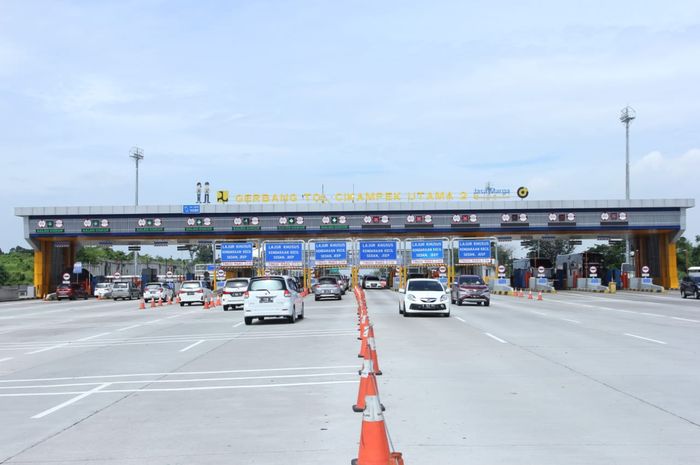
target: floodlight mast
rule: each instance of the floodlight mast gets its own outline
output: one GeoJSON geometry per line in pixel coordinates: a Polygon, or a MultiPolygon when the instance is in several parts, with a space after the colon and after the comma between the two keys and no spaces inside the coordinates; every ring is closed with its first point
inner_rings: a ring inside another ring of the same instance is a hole
{"type": "MultiPolygon", "coordinates": [[[[629,128],[630,124],[636,117],[636,112],[632,107],[628,106],[623,108],[620,115],[620,121],[625,125],[626,141],[626,165],[625,188],[625,196],[626,200],[630,201],[630,174],[629,141],[629,128]]],[[[631,259],[630,248],[630,241],[628,235],[625,242],[626,247],[625,254],[625,261],[629,264],[631,259]]]]}
{"type": "Polygon", "coordinates": [[[130,149],[130,157],[134,159],[136,168],[135,172],[136,176],[135,181],[135,205],[138,206],[139,180],[139,171],[138,169],[139,165],[139,161],[144,159],[143,149],[135,146],[130,149]]]}

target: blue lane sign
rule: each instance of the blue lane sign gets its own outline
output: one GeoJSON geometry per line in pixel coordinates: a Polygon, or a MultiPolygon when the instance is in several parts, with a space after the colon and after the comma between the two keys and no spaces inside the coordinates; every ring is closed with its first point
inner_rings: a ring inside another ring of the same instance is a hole
{"type": "Polygon", "coordinates": [[[461,264],[486,264],[491,263],[491,244],[489,240],[458,240],[458,262],[461,264]]]}
{"type": "Polygon", "coordinates": [[[601,285],[601,279],[599,278],[590,278],[590,284],[593,285],[601,285]]]}
{"type": "Polygon", "coordinates": [[[183,209],[182,210],[183,214],[200,214],[200,205],[183,205],[183,209]]]}
{"type": "Polygon", "coordinates": [[[642,279],[642,284],[647,285],[652,285],[653,283],[653,278],[645,277],[643,278],[642,279]]]}
{"type": "Polygon", "coordinates": [[[82,262],[75,262],[73,268],[73,274],[81,274],[83,269],[82,264],[82,262]]]}
{"type": "Polygon", "coordinates": [[[549,283],[547,277],[543,278],[539,277],[541,278],[537,278],[537,284],[540,285],[548,285],[549,283]]]}
{"type": "Polygon", "coordinates": [[[497,284],[502,286],[506,286],[510,284],[509,280],[506,278],[498,278],[497,280],[497,284]]]}
{"type": "Polygon", "coordinates": [[[359,241],[359,259],[360,265],[395,265],[398,263],[397,258],[397,241],[359,241]]]}
{"type": "Polygon", "coordinates": [[[249,242],[234,242],[232,243],[221,243],[221,264],[224,266],[253,266],[253,243],[249,242]]]}
{"type": "Polygon", "coordinates": [[[265,263],[266,267],[299,267],[303,266],[303,252],[302,248],[303,244],[299,242],[269,242],[265,244],[265,263]]]}
{"type": "Polygon", "coordinates": [[[411,241],[411,264],[440,264],[444,263],[444,259],[443,244],[441,240],[428,240],[424,241],[411,241]]]}
{"type": "Polygon", "coordinates": [[[315,249],[315,265],[347,265],[347,243],[344,241],[324,241],[314,243],[315,249]]]}

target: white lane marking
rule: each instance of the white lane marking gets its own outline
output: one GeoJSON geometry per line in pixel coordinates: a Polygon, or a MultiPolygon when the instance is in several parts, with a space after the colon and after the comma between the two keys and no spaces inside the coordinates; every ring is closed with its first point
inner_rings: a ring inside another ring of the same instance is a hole
{"type": "Polygon", "coordinates": [[[77,340],[77,342],[81,342],[86,341],[93,339],[110,334],[112,333],[108,332],[105,332],[99,334],[87,337],[80,339],[77,340]]]}
{"type": "Polygon", "coordinates": [[[154,320],[153,320],[149,322],[143,324],[150,325],[148,324],[153,324],[163,320],[163,318],[158,319],[154,320]]]}
{"type": "Polygon", "coordinates": [[[90,390],[68,400],[56,406],[39,413],[31,417],[33,419],[39,419],[44,417],[52,413],[76,402],[84,398],[109,386],[112,383],[105,383],[90,390]]]}
{"type": "Polygon", "coordinates": [[[205,342],[205,340],[200,340],[180,350],[179,352],[184,352],[192,348],[205,342]]]}
{"type": "Polygon", "coordinates": [[[68,343],[61,343],[63,344],[59,344],[52,346],[40,349],[25,353],[25,355],[30,355],[48,351],[68,345],[68,343]]]}
{"type": "Polygon", "coordinates": [[[117,331],[124,331],[138,327],[143,326],[140,324],[135,324],[130,326],[118,329],[117,331]]]}
{"type": "Polygon", "coordinates": [[[533,313],[544,316],[547,316],[547,314],[542,312],[536,311],[530,311],[533,313]]]}
{"type": "Polygon", "coordinates": [[[182,314],[177,314],[179,315],[175,315],[167,317],[166,318],[166,319],[170,319],[175,318],[182,316],[182,314]]]}
{"type": "Polygon", "coordinates": [[[659,317],[666,317],[666,315],[656,314],[657,313],[640,312],[640,314],[645,315],[659,317]]]}
{"type": "MultiPolygon", "coordinates": [[[[277,384],[249,385],[202,386],[196,387],[170,388],[140,389],[101,389],[103,385],[90,391],[84,392],[47,392],[6,394],[0,395],[2,397],[24,397],[43,396],[66,395],[71,395],[80,394],[75,398],[70,400],[65,403],[50,409],[54,411],[76,401],[93,394],[125,393],[144,392],[166,392],[189,391],[201,391],[212,390],[235,389],[274,388],[289,387],[328,385],[358,383],[355,379],[351,380],[341,380],[277,384]]],[[[40,418],[37,416],[45,413],[45,411],[31,418],[40,418]]],[[[111,384],[106,382],[104,386],[108,386],[111,384]]],[[[353,376],[357,376],[355,372],[353,376]]],[[[48,412],[46,415],[53,412],[48,412]]]]}
{"type": "Polygon", "coordinates": [[[456,319],[464,323],[465,323],[467,322],[463,319],[459,317],[455,317],[456,319]]]}
{"type": "Polygon", "coordinates": [[[694,322],[700,322],[700,320],[691,319],[679,317],[670,317],[673,319],[681,321],[694,322]]]}
{"type": "Polygon", "coordinates": [[[235,328],[240,326],[244,323],[243,322],[239,322],[239,323],[233,325],[232,327],[235,328]]]}
{"type": "MultiPolygon", "coordinates": [[[[272,379],[305,378],[336,376],[357,376],[357,371],[352,372],[309,373],[260,376],[226,377],[204,378],[168,379],[146,379],[112,381],[108,383],[114,385],[120,384],[153,383],[180,383],[178,384],[209,382],[249,380],[272,379]]],[[[30,389],[53,388],[61,388],[99,385],[104,383],[100,381],[96,382],[74,383],[34,385],[1,386],[0,389],[5,390],[30,389]]],[[[7,396],[10,394],[0,394],[0,397],[7,396]]]]}
{"type": "Polygon", "coordinates": [[[489,337],[501,343],[506,344],[508,342],[490,333],[486,332],[484,334],[489,337]]]}
{"type": "Polygon", "coordinates": [[[357,364],[353,365],[321,366],[278,368],[245,369],[231,370],[205,371],[177,372],[136,373],[126,374],[98,375],[79,376],[69,377],[38,378],[7,380],[0,380],[0,383],[27,382],[50,381],[70,380],[91,379],[109,379],[127,377],[152,376],[181,376],[196,375],[219,374],[242,373],[265,372],[293,371],[302,370],[316,370],[329,369],[352,368],[357,368],[357,364]]]}
{"type": "Polygon", "coordinates": [[[561,318],[562,320],[578,324],[580,324],[580,321],[574,320],[573,319],[561,318]]]}
{"type": "Polygon", "coordinates": [[[13,357],[4,357],[6,358],[2,358],[1,357],[0,362],[3,362],[8,361],[13,359],[13,357]]]}
{"type": "Polygon", "coordinates": [[[631,337],[656,343],[665,345],[668,343],[659,340],[648,338],[641,336],[628,333],[624,333],[624,335],[631,337]]]}

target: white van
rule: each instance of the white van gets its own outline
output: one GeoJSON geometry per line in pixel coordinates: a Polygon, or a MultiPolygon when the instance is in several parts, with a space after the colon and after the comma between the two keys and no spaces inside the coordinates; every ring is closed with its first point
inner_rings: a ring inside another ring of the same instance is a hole
{"type": "Polygon", "coordinates": [[[252,278],[244,295],[244,321],[246,325],[251,325],[254,318],[262,320],[268,317],[284,317],[292,324],[298,319],[304,319],[304,302],[296,286],[294,279],[289,276],[265,276],[252,278]]]}
{"type": "Polygon", "coordinates": [[[694,276],[692,277],[699,276],[700,276],[700,266],[693,266],[688,268],[687,273],[688,276],[694,276]]]}
{"type": "Polygon", "coordinates": [[[222,290],[221,296],[223,308],[225,310],[233,309],[240,306],[242,309],[244,302],[244,294],[247,290],[250,278],[244,277],[239,278],[235,278],[227,280],[222,290]]]}

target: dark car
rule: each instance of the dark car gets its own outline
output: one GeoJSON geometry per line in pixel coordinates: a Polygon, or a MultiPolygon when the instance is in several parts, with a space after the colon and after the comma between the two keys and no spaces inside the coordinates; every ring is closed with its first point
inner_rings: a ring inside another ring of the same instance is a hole
{"type": "Polygon", "coordinates": [[[472,302],[478,305],[490,306],[490,292],[489,288],[479,276],[473,275],[462,275],[457,277],[452,285],[451,292],[451,303],[461,305],[465,302],[472,302]]]}
{"type": "Polygon", "coordinates": [[[686,298],[689,296],[693,296],[697,299],[700,299],[700,276],[687,276],[683,278],[680,284],[680,290],[682,298],[686,298]]]}
{"type": "Polygon", "coordinates": [[[56,292],[56,296],[57,300],[67,299],[71,300],[75,300],[79,298],[86,300],[88,299],[88,294],[86,290],[78,283],[71,283],[69,284],[62,284],[58,285],[56,292]]]}

